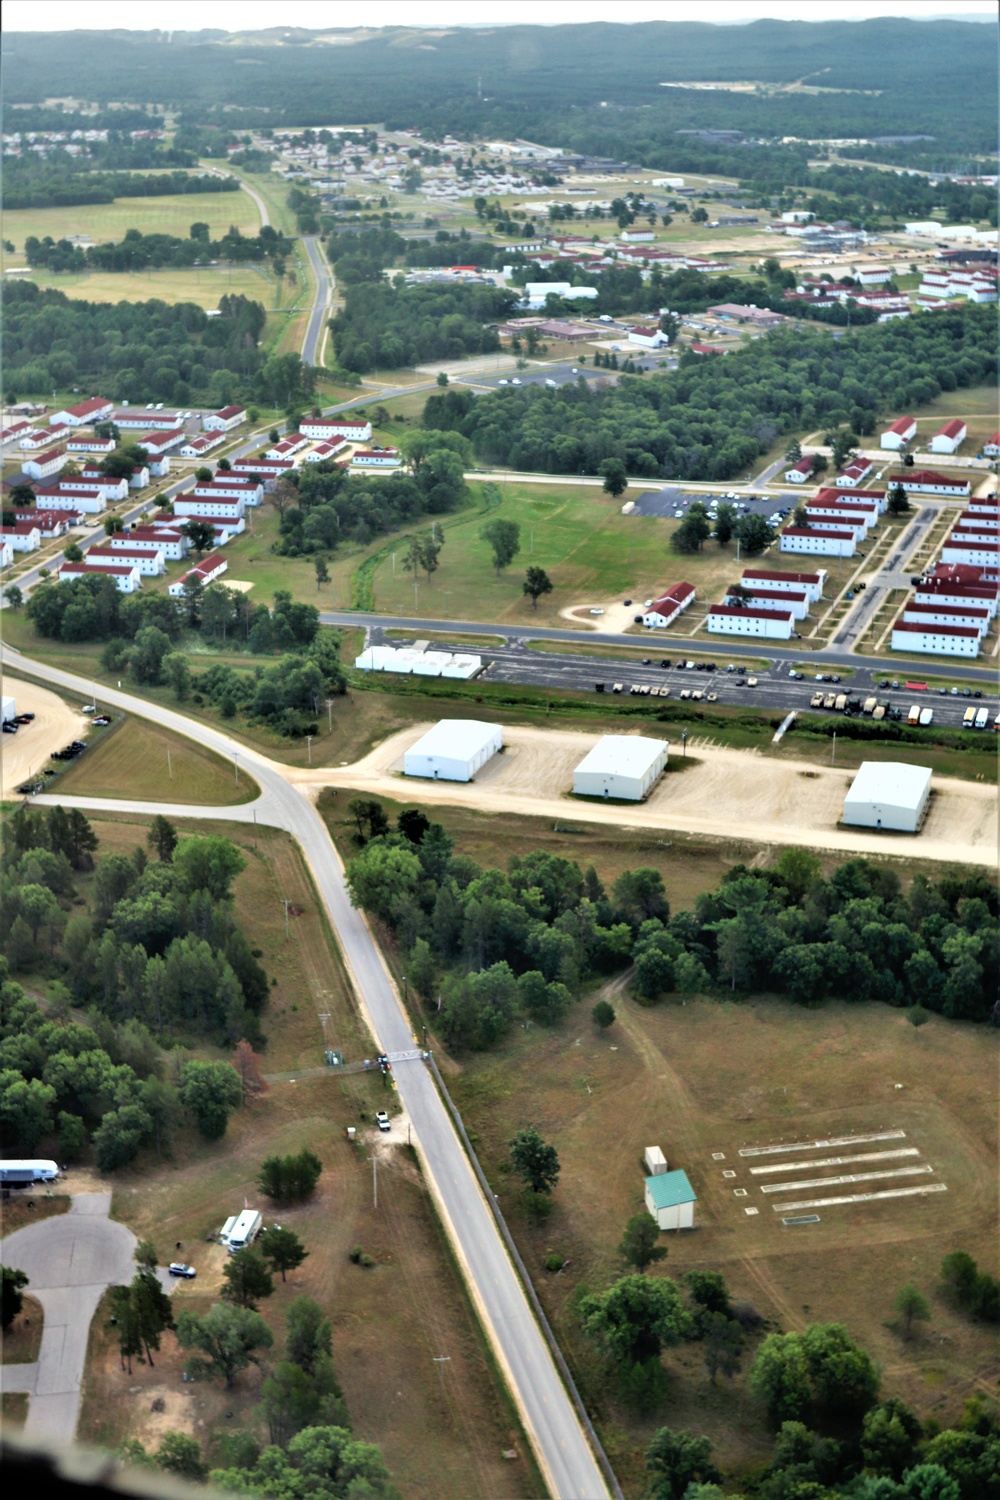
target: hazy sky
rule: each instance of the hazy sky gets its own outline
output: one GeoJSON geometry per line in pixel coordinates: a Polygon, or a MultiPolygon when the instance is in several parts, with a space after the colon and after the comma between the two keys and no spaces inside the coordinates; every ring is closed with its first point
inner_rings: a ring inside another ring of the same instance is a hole
{"type": "Polygon", "coordinates": [[[400,25],[438,26],[443,25],[552,24],[589,21],[689,20],[725,24],[769,17],[791,20],[865,19],[874,16],[996,18],[995,0],[854,0],[618,0],[610,7],[606,0],[362,0],[340,5],[326,0],[283,0],[277,7],[272,0],[148,0],[140,7],[131,0],[5,0],[3,24],[7,31],[103,30],[108,28],[197,30],[203,28],[241,30],[287,25],[313,28],[400,25]]]}

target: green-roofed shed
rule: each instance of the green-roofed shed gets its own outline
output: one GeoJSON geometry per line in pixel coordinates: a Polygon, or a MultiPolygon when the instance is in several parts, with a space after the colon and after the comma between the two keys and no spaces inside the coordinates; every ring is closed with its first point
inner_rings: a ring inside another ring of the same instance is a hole
{"type": "Polygon", "coordinates": [[[694,1207],[697,1199],[685,1172],[681,1170],[675,1170],[645,1178],[645,1200],[647,1208],[661,1230],[666,1230],[693,1227],[694,1207]]]}

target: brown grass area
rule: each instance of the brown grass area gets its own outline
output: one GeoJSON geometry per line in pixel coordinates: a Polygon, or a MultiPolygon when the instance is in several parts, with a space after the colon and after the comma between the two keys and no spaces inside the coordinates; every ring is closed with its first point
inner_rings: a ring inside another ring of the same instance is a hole
{"type": "Polygon", "coordinates": [[[8,1235],[23,1227],[49,1217],[63,1214],[69,1211],[72,1199],[67,1195],[52,1195],[43,1192],[21,1193],[0,1203],[0,1237],[8,1235]]]}
{"type": "MultiPolygon", "coordinates": [[[[580,1338],[570,1299],[579,1285],[603,1286],[622,1270],[615,1249],[626,1218],[642,1208],[642,1151],[647,1144],[661,1144],[671,1168],[684,1166],[699,1197],[695,1232],[664,1238],[670,1253],[663,1273],[676,1278],[689,1269],[719,1269],[737,1297],[749,1298],[773,1324],[787,1330],[822,1321],[842,1321],[884,1367],[883,1390],[944,1423],[957,1416],[964,1396],[989,1389],[994,1353],[991,1333],[954,1314],[934,1293],[941,1258],[953,1248],[966,1248],[984,1264],[992,1263],[996,1229],[996,1038],[936,1017],[917,1032],[893,1009],[835,1003],[812,1013],[769,998],[746,1006],[697,1001],[644,1010],[613,985],[617,1023],[599,1035],[581,1007],[559,1033],[519,1033],[503,1055],[468,1062],[451,1085],[491,1178],[514,1217],[519,1244],[619,1461],[623,1480],[639,1481],[634,1455],[663,1417],[637,1424],[606,1396],[592,1354],[580,1338]],[[734,1167],[755,1200],[756,1189],[737,1153],[745,1145],[883,1128],[899,1126],[949,1190],[934,1198],[821,1209],[819,1225],[789,1230],[761,1197],[759,1217],[748,1219],[721,1170],[734,1167]],[[559,1149],[562,1167],[554,1214],[542,1230],[518,1222],[515,1196],[500,1173],[508,1137],[529,1120],[559,1149]],[[932,1297],[933,1322],[908,1344],[890,1328],[893,1296],[909,1280],[932,1297]],[[545,1252],[553,1246],[572,1263],[554,1279],[541,1268],[545,1252]],[[713,1162],[712,1151],[726,1152],[726,1164],[713,1162]]],[[[668,1354],[670,1426],[704,1431],[716,1444],[718,1462],[729,1470],[762,1456],[764,1431],[743,1377],[712,1393],[697,1345],[668,1354]]]]}
{"type": "Polygon", "coordinates": [[[0,1396],[0,1425],[6,1425],[12,1428],[18,1428],[24,1425],[28,1411],[29,1396],[27,1392],[2,1392],[0,1396]]]}
{"type": "Polygon", "coordinates": [[[44,1313],[41,1303],[25,1291],[21,1311],[10,1326],[2,1332],[2,1361],[3,1365],[31,1364],[38,1360],[44,1323],[44,1313]]]}
{"type": "Polygon", "coordinates": [[[103,731],[97,730],[91,748],[65,771],[59,781],[59,790],[68,794],[159,801],[165,796],[185,803],[222,806],[243,803],[257,798],[258,786],[243,769],[237,786],[232,766],[204,746],[141,719],[125,717],[103,731]]]}
{"type": "MultiPolygon", "coordinates": [[[[280,1359],[286,1305],[303,1292],[317,1299],[333,1321],[334,1359],[357,1435],[380,1444],[398,1485],[407,1497],[536,1495],[535,1473],[501,1395],[417,1167],[401,1140],[380,1153],[378,1209],[373,1209],[370,1154],[382,1140],[370,1123],[376,1108],[396,1106],[375,1077],[328,1075],[272,1084],[267,1096],[234,1115],[221,1148],[184,1131],[172,1158],[158,1166],[148,1160],[116,1177],[113,1214],[156,1245],[162,1262],[180,1254],[198,1269],[197,1279],[177,1285],[174,1305],[206,1312],[220,1288],[226,1253],[210,1237],[248,1199],[273,1223],[275,1211],[253,1186],[262,1157],[311,1147],[325,1164],[314,1199],[278,1216],[301,1236],[310,1256],[260,1309],[276,1337],[265,1363],[280,1359]],[[358,1243],[377,1261],[370,1271],[349,1263],[348,1252],[358,1243]],[[359,1127],[358,1144],[346,1140],[346,1125],[359,1127]],[[519,1460],[504,1461],[504,1449],[518,1449],[519,1460]],[[442,1376],[433,1360],[450,1355],[442,1376]]],[[[238,842],[249,864],[235,883],[237,914],[277,983],[262,1025],[270,1038],[263,1065],[272,1074],[322,1064],[322,1033],[316,1011],[330,1011],[329,1040],[354,1059],[372,1047],[297,847],[278,831],[251,828],[201,824],[198,831],[224,833],[238,842]],[[295,903],[287,941],[280,896],[295,903]]],[[[80,1438],[113,1447],[132,1434],[153,1448],[167,1426],[186,1431],[201,1440],[211,1461],[213,1435],[231,1427],[254,1426],[262,1374],[251,1366],[228,1393],[222,1384],[183,1384],[183,1353],[169,1334],[153,1369],[134,1361],[132,1375],[123,1372],[100,1309],[93,1323],[80,1438]],[[165,1399],[165,1413],[150,1410],[157,1396],[165,1399]]],[[[103,850],[128,850],[146,837],[142,818],[95,820],[103,850]]]]}

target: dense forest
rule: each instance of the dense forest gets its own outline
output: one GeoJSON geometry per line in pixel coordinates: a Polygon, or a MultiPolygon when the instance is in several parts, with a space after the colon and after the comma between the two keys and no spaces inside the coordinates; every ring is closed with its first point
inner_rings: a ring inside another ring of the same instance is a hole
{"type": "Polygon", "coordinates": [[[330,322],[339,367],[360,374],[379,368],[393,368],[438,360],[458,359],[468,355],[499,351],[500,343],[496,330],[486,325],[506,318],[517,304],[518,294],[487,286],[391,286],[382,281],[347,285],[344,305],[330,322]]]}
{"type": "Polygon", "coordinates": [[[264,357],[257,345],[267,319],[263,306],[240,295],[221,297],[217,318],[189,302],[169,306],[161,301],[101,303],[72,299],[56,289],[42,289],[27,280],[2,287],[5,394],[50,394],[54,386],[84,386],[107,391],[112,400],[135,399],[135,394],[180,406],[192,403],[219,406],[235,401],[257,399],[285,407],[311,397],[316,375],[296,354],[264,357]]]}
{"type": "Polygon", "coordinates": [[[0,877],[0,932],[5,956],[0,974],[0,1117],[10,1144],[29,1156],[58,1127],[62,1159],[76,1159],[91,1139],[102,1171],[124,1166],[148,1143],[163,1149],[186,1108],[209,1139],[223,1135],[229,1111],[243,1098],[238,1076],[227,1064],[184,1062],[172,1084],[165,1081],[161,1048],[200,1037],[231,1047],[243,1039],[258,1046],[263,1040],[259,1019],[269,994],[268,978],[233,916],[231,887],[246,862],[235,846],[224,838],[190,836],[181,840],[167,819],[154,819],[147,844],[129,854],[98,855],[98,838],[82,813],[57,806],[42,814],[23,804],[3,825],[3,871],[0,877]],[[8,980],[8,973],[30,972],[48,979],[49,1015],[8,980]],[[71,1006],[88,1008],[88,1026],[69,1020],[71,1006]],[[81,880],[87,879],[88,900],[80,897],[81,880]]]}
{"type": "Polygon", "coordinates": [[[942,165],[957,154],[995,149],[996,47],[988,28],[964,22],[887,19],[806,24],[763,20],[739,26],[665,22],[459,29],[442,32],[428,48],[421,32],[397,27],[351,37],[349,48],[316,44],[314,32],[254,33],[252,51],[241,39],[218,32],[172,32],[168,47],[163,33],[116,31],[110,48],[107,33],[11,34],[5,41],[10,97],[28,103],[78,93],[83,76],[98,99],[169,103],[186,111],[183,123],[268,126],[384,120],[391,128],[419,126],[426,135],[527,136],[582,151],[680,170],[737,172],[739,160],[756,150],[676,135],[679,130],[736,130],[755,137],[927,136],[942,165]],[[665,83],[756,80],[758,89],[739,93],[664,87],[665,83]],[[775,92],[771,86],[802,81],[819,91],[775,92]]]}
{"type": "Polygon", "coordinates": [[[204,173],[189,173],[181,170],[152,172],[90,170],[93,164],[84,158],[70,158],[60,155],[8,159],[4,165],[4,205],[7,210],[108,203],[120,198],[231,192],[240,191],[237,178],[204,173]]]}
{"type": "Polygon", "coordinates": [[[678,371],[644,377],[625,376],[614,387],[594,388],[582,380],[554,391],[539,385],[506,388],[467,403],[445,404],[431,396],[424,421],[446,424],[469,438],[482,460],[526,470],[559,473],[595,472],[606,458],[619,457],[633,474],[718,481],[745,471],[781,433],[847,424],[859,435],[873,434],[879,416],[931,402],[942,390],[995,382],[995,312],[989,307],[971,306],[957,311],[931,312],[857,330],[838,338],[810,329],[778,331],[718,360],[684,354],[678,371]]]}
{"type": "Polygon", "coordinates": [[[263,226],[256,235],[244,236],[234,225],[217,241],[210,240],[208,224],[195,221],[187,239],[164,233],[143,234],[139,229],[129,229],[120,243],[106,242],[90,246],[85,250],[65,240],[54,241],[51,236],[29,236],[23,249],[29,265],[57,272],[83,272],[89,269],[132,273],[147,268],[196,266],[218,261],[236,264],[270,261],[283,265],[294,243],[270,226],[263,226]]]}
{"type": "Polygon", "coordinates": [[[406,955],[407,974],[452,1050],[487,1049],[500,1041],[519,1017],[555,1025],[591,980],[634,966],[634,991],[648,1005],[669,993],[776,993],[810,1007],[830,996],[934,1010],[954,1019],[985,1021],[995,1015],[1000,966],[997,890],[984,875],[948,874],[933,882],[918,874],[905,897],[897,874],[859,858],[823,877],[819,858],[805,850],[786,850],[769,870],[730,869],[717,890],[699,895],[693,909],[672,913],[663,877],[651,867],[627,870],[607,891],[594,870],[540,850],[511,860],[507,871],[482,867],[455,849],[446,829],[415,810],[402,812],[393,830],[379,802],[357,799],[347,809],[356,819],[360,850],[346,865],[352,900],[387,928],[406,955]]]}

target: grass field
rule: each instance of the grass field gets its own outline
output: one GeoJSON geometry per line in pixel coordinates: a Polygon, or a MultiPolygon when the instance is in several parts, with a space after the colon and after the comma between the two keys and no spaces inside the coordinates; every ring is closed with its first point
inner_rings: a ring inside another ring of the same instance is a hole
{"type": "Polygon", "coordinates": [[[22,1309],[12,1324],[2,1334],[2,1364],[7,1365],[34,1363],[38,1358],[44,1323],[44,1313],[41,1303],[29,1293],[24,1293],[22,1309]]]}
{"type": "Polygon", "coordinates": [[[136,228],[145,233],[164,233],[187,238],[192,222],[209,223],[211,238],[218,239],[233,224],[245,234],[255,234],[261,225],[258,209],[247,193],[239,192],[185,194],[117,199],[111,203],[7,211],[4,216],[4,236],[15,244],[17,253],[6,264],[22,264],[24,242],[29,236],[60,238],[70,235],[87,235],[96,242],[120,241],[128,228],[136,228]]]}
{"type": "Polygon", "coordinates": [[[143,301],[155,298],[170,304],[190,302],[207,309],[217,309],[221,297],[227,295],[243,295],[273,309],[279,295],[283,303],[288,301],[290,290],[286,280],[280,289],[274,275],[263,268],[237,267],[167,268],[134,274],[95,271],[78,275],[56,274],[44,271],[33,272],[31,279],[42,288],[55,288],[72,297],[98,302],[143,301]]]}
{"type": "Polygon", "coordinates": [[[44,1190],[40,1193],[26,1193],[0,1203],[0,1235],[6,1236],[29,1224],[68,1212],[70,1207],[70,1197],[64,1194],[49,1194],[44,1190]]]}
{"type": "MultiPolygon", "coordinates": [[[[262,1156],[310,1146],[325,1164],[320,1184],[311,1201],[280,1215],[302,1237],[310,1256],[260,1307],[277,1340],[263,1371],[249,1369],[229,1392],[216,1383],[185,1386],[179,1378],[184,1356],[168,1335],[154,1369],[138,1364],[124,1374],[100,1308],[93,1322],[79,1438],[113,1447],[130,1434],[152,1445],[167,1426],[197,1435],[209,1460],[218,1456],[211,1439],[230,1415],[234,1426],[255,1428],[261,1378],[281,1356],[285,1308],[302,1293],[317,1299],[333,1322],[334,1361],[358,1438],[379,1442],[399,1489],[408,1497],[534,1495],[543,1493],[492,1372],[400,1122],[388,1140],[373,1129],[373,1111],[384,1106],[397,1115],[395,1094],[370,1075],[326,1076],[272,1083],[267,1095],[233,1117],[222,1149],[184,1131],[169,1162],[149,1160],[115,1176],[114,1212],[141,1237],[152,1237],[163,1261],[174,1256],[177,1240],[199,1276],[175,1293],[176,1306],[204,1312],[217,1296],[226,1255],[207,1238],[245,1197],[261,1201],[253,1182],[262,1156]],[[377,1148],[381,1167],[377,1211],[373,1206],[368,1156],[377,1148]],[[359,1244],[376,1263],[369,1269],[350,1263],[347,1252],[359,1244]],[[443,1350],[451,1359],[442,1375],[433,1362],[443,1350]],[[345,1139],[348,1123],[359,1129],[356,1145],[345,1139]],[[150,1410],[157,1397],[165,1403],[162,1415],[150,1410]],[[503,1459],[506,1448],[518,1451],[517,1461],[503,1459]]],[[[235,883],[236,916],[263,952],[262,962],[276,980],[264,1023],[269,1038],[264,1067],[273,1074],[321,1065],[323,1037],[316,1011],[329,1012],[328,1037],[350,1060],[370,1054],[372,1043],[355,1006],[339,956],[298,849],[283,833],[245,828],[206,824],[199,831],[224,833],[241,844],[248,866],[235,883]],[[280,897],[293,902],[288,940],[280,897]]],[[[145,823],[131,819],[95,820],[103,852],[126,852],[145,841],[145,823]]]]}
{"type": "Polygon", "coordinates": [[[88,752],[72,763],[59,779],[59,792],[77,796],[101,796],[150,801],[173,800],[192,805],[221,806],[244,803],[257,797],[259,789],[246,770],[240,770],[238,784],[233,766],[198,743],[140,719],[123,718],[105,731],[88,752]]]}
{"type": "Polygon", "coordinates": [[[960,417],[967,422],[968,435],[960,453],[971,456],[981,451],[982,444],[1000,427],[1000,397],[996,386],[981,386],[942,393],[934,402],[911,412],[918,424],[918,433],[914,445],[923,448],[942,424],[954,417],[960,417]]]}

